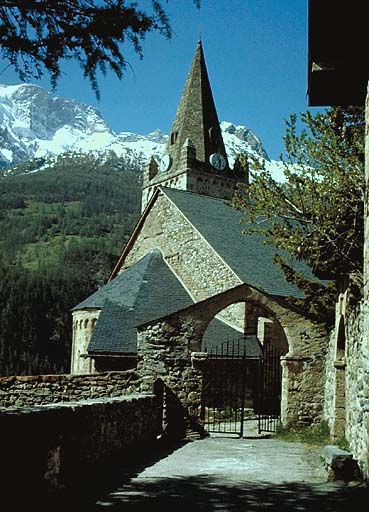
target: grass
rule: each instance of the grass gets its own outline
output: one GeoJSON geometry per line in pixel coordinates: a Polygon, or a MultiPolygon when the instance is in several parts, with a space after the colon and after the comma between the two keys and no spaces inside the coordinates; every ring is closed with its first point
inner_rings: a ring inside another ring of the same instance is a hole
{"type": "Polygon", "coordinates": [[[279,439],[291,442],[299,442],[314,445],[323,445],[332,444],[328,424],[325,420],[320,423],[312,425],[307,427],[303,427],[291,425],[284,427],[281,425],[277,430],[275,437],[279,439]]]}

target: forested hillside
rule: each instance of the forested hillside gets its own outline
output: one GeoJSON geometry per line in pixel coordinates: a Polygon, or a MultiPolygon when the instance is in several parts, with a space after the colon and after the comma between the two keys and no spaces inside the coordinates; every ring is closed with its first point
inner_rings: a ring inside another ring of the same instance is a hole
{"type": "Polygon", "coordinates": [[[140,199],[139,169],[140,163],[127,162],[115,156],[99,160],[95,157],[70,155],[59,158],[54,166],[35,173],[23,171],[33,168],[26,164],[0,179],[0,375],[67,372],[69,368],[71,334],[71,318],[70,309],[106,281],[139,215],[140,199]]]}

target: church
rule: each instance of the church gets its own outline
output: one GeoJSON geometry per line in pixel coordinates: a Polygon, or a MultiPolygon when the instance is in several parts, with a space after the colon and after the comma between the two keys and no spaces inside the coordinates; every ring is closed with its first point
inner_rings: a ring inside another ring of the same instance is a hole
{"type": "MultiPolygon", "coordinates": [[[[199,409],[201,400],[187,380],[197,375],[201,381],[201,365],[197,361],[226,343],[242,343],[242,348],[248,359],[259,358],[267,344],[278,350],[281,370],[281,385],[278,397],[282,421],[309,424],[320,421],[323,409],[324,369],[327,346],[327,334],[324,328],[308,319],[303,310],[291,305],[289,298],[303,299],[303,293],[293,284],[289,282],[274,260],[276,249],[263,241],[260,234],[243,234],[242,214],[229,204],[238,184],[248,182],[247,172],[238,162],[231,168],[225,151],[201,42],[197,46],[168,140],[165,154],[159,162],[153,157],[144,171],[142,190],[142,214],[115,267],[107,284],[73,308],[73,332],[71,374],[81,374],[137,368],[150,383],[159,375],[172,390],[182,383],[178,396],[191,415],[199,409]]],[[[299,271],[309,278],[314,279],[309,268],[299,263],[299,271]]]]}

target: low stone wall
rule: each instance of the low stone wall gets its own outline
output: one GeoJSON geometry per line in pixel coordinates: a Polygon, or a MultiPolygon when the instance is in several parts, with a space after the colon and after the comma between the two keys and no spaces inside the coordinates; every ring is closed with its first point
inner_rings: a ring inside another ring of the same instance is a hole
{"type": "Polygon", "coordinates": [[[162,399],[153,395],[133,394],[129,396],[96,400],[92,400],[35,407],[31,408],[0,409],[0,448],[2,467],[2,499],[10,495],[15,511],[17,499],[29,494],[43,498],[51,492],[71,492],[82,493],[83,489],[94,492],[94,476],[99,467],[100,477],[111,464],[111,457],[119,457],[122,466],[130,453],[138,454],[142,448],[152,449],[161,430],[162,418],[162,399]]]}
{"type": "Polygon", "coordinates": [[[99,374],[81,375],[54,375],[20,376],[0,377],[0,407],[21,407],[47,404],[70,401],[77,401],[86,399],[103,398],[119,396],[140,391],[140,387],[141,379],[135,370],[128,370],[126,371],[108,372],[99,374]]]}

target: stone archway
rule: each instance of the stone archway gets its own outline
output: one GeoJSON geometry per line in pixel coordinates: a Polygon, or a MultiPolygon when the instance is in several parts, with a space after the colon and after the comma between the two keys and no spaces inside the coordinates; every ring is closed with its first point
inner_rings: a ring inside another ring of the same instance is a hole
{"type": "Polygon", "coordinates": [[[149,390],[152,383],[158,377],[162,378],[173,394],[177,397],[183,408],[183,414],[194,423],[199,420],[201,407],[201,371],[193,363],[193,354],[200,352],[203,336],[211,320],[229,306],[244,303],[254,304],[267,314],[266,318],[276,319],[284,337],[284,342],[288,347],[288,351],[282,359],[283,376],[282,381],[281,415],[283,423],[308,424],[321,419],[323,400],[324,367],[327,341],[325,329],[306,319],[303,315],[279,298],[269,296],[247,285],[240,285],[195,304],[173,314],[138,327],[138,369],[145,382],[143,390],[149,390]]]}
{"type": "Polygon", "coordinates": [[[259,432],[263,430],[274,431],[279,423],[279,413],[281,409],[281,401],[282,371],[280,358],[288,353],[288,342],[283,329],[273,313],[254,298],[236,302],[226,307],[210,320],[202,336],[201,350],[207,354],[206,363],[202,362],[203,380],[203,417],[208,430],[215,432],[230,432],[241,435],[246,430],[258,428],[259,432]]]}

